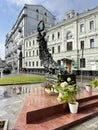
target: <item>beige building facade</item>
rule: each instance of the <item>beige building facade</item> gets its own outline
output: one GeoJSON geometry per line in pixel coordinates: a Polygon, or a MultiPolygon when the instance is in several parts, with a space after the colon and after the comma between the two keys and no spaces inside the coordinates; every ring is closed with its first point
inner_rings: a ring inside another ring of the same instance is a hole
{"type": "MultiPolygon", "coordinates": [[[[47,39],[48,47],[55,61],[60,65],[61,65],[61,61],[63,61],[64,65],[68,67],[68,71],[78,73],[76,74],[81,74],[81,70],[84,75],[98,75],[98,9],[97,5],[94,9],[88,10],[80,14],[75,12],[74,10],[69,10],[71,11],[66,12],[65,17],[62,21],[47,29],[46,30],[47,34],[46,39],[47,39]]],[[[24,45],[22,46],[23,54],[23,61],[22,68],[25,70],[30,71],[34,71],[38,72],[39,71],[44,70],[43,66],[39,58],[39,50],[37,41],[37,33],[35,33],[24,38],[24,45]]]]}

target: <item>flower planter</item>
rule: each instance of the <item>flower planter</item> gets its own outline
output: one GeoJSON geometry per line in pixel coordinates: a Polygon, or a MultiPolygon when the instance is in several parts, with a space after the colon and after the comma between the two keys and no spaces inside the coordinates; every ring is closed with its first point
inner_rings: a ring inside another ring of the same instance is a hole
{"type": "Polygon", "coordinates": [[[73,103],[68,103],[69,107],[71,113],[77,113],[78,111],[78,109],[79,103],[77,102],[73,103]]]}
{"type": "Polygon", "coordinates": [[[92,87],[90,85],[86,85],[85,87],[87,92],[92,92],[92,87]]]}

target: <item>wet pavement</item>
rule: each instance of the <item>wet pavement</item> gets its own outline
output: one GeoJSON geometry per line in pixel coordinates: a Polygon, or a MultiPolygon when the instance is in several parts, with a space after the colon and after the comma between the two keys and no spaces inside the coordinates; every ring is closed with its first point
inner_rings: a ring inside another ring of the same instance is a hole
{"type": "Polygon", "coordinates": [[[2,87],[2,92],[0,91],[1,92],[0,97],[0,119],[8,119],[9,123],[9,125],[8,130],[12,130],[12,128],[14,124],[21,109],[25,99],[28,94],[29,92],[30,94],[30,90],[31,92],[33,88],[41,86],[41,83],[37,84],[35,84],[21,85],[21,92],[20,94],[19,89],[16,89],[20,87],[20,85],[16,85],[2,86],[1,89],[2,87]],[[4,86],[4,91],[8,90],[7,91],[6,95],[2,95],[3,89],[4,86]],[[12,94],[13,90],[12,88],[17,88],[15,89],[14,90],[14,94],[13,92],[12,94]]]}
{"type": "MultiPolygon", "coordinates": [[[[1,86],[0,89],[1,90],[0,97],[0,119],[8,119],[9,121],[9,129],[7,130],[12,130],[12,128],[14,124],[21,109],[25,99],[28,94],[29,93],[31,92],[33,88],[38,87],[39,87],[43,84],[41,83],[39,83],[37,84],[20,85],[15,85],[1,86]],[[4,95],[1,94],[5,91],[4,95]],[[21,90],[20,88],[21,86],[21,90]]],[[[98,115],[96,115],[96,116],[80,124],[78,124],[69,129],[70,130],[80,130],[78,129],[85,130],[98,130],[98,115]]],[[[81,87],[81,83],[79,79],[77,82],[77,84],[78,88],[81,93],[84,88],[85,90],[84,86],[90,81],[87,80],[83,81],[82,85],[81,87]]],[[[98,87],[97,89],[93,89],[93,91],[98,91],[98,87]]]]}

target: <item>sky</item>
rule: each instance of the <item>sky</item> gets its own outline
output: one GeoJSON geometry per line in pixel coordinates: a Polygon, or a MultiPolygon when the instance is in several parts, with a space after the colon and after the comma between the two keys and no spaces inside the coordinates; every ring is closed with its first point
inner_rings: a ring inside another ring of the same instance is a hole
{"type": "Polygon", "coordinates": [[[61,21],[64,17],[65,13],[69,10],[72,9],[79,13],[81,13],[88,9],[90,9],[95,8],[98,4],[98,0],[0,0],[0,11],[1,9],[0,14],[0,57],[1,59],[5,59],[5,44],[6,34],[8,33],[15,23],[19,14],[22,9],[24,5],[24,4],[41,5],[42,5],[52,13],[55,17],[57,21],[61,21]]]}

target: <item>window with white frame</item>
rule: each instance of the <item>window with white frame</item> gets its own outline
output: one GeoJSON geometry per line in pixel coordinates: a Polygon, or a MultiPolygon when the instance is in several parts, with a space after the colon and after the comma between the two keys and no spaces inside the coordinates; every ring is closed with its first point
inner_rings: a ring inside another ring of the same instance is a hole
{"type": "Polygon", "coordinates": [[[90,30],[94,30],[94,20],[93,20],[91,21],[90,22],[90,30]]]}
{"type": "Polygon", "coordinates": [[[52,34],[52,40],[54,40],[54,34],[52,34]]]}
{"type": "Polygon", "coordinates": [[[58,47],[58,53],[60,53],[60,44],[58,47]]]}
{"type": "Polygon", "coordinates": [[[34,47],[34,43],[35,43],[33,39],[33,45],[34,47]]]}
{"type": "Polygon", "coordinates": [[[36,54],[38,57],[38,52],[40,51],[36,50],[36,54]]]}
{"type": "Polygon", "coordinates": [[[29,47],[31,47],[31,41],[29,41],[29,47]]]}
{"type": "Polygon", "coordinates": [[[58,40],[60,37],[60,32],[58,32],[58,40]]]}
{"type": "Polygon", "coordinates": [[[29,68],[31,66],[31,62],[29,60],[29,68]]]}
{"type": "Polygon", "coordinates": [[[26,62],[26,66],[28,66],[28,62],[26,62]]]}
{"type": "Polygon", "coordinates": [[[40,63],[41,67],[43,64],[41,60],[40,63]]]}
{"type": "Polygon", "coordinates": [[[28,47],[28,42],[26,42],[26,47],[28,47]]]}
{"type": "Polygon", "coordinates": [[[90,48],[94,48],[95,46],[95,42],[93,38],[91,39],[90,40],[90,48]]]}
{"type": "Polygon", "coordinates": [[[67,51],[73,50],[72,49],[72,42],[67,42],[67,51]]]}
{"type": "Polygon", "coordinates": [[[84,41],[80,41],[80,49],[84,49],[84,41]]]}
{"type": "Polygon", "coordinates": [[[52,54],[54,54],[55,50],[54,51],[54,47],[52,47],[52,54]]]}
{"type": "Polygon", "coordinates": [[[29,51],[29,57],[31,57],[31,51],[29,51]]]}
{"type": "Polygon", "coordinates": [[[38,61],[36,61],[36,66],[38,66],[38,61]]]}
{"type": "Polygon", "coordinates": [[[34,55],[34,49],[33,51],[33,57],[34,55]]]}
{"type": "Polygon", "coordinates": [[[84,24],[80,24],[80,32],[83,33],[84,31],[84,24]]]}
{"type": "Polygon", "coordinates": [[[34,66],[34,60],[32,63],[32,66],[34,66]]]}
{"type": "Polygon", "coordinates": [[[26,57],[28,57],[28,52],[26,52],[26,57]]]}

